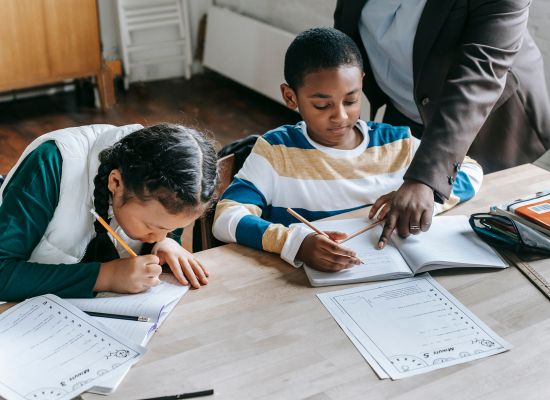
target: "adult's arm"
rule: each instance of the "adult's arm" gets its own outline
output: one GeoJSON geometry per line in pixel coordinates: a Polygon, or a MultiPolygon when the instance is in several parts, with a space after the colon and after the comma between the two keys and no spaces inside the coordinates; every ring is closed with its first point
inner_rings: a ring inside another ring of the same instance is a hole
{"type": "Polygon", "coordinates": [[[441,94],[431,119],[425,126],[421,144],[404,178],[426,184],[442,197],[448,198],[452,188],[455,173],[454,164],[462,161],[472,143],[503,91],[506,81],[507,74],[522,43],[522,39],[526,29],[530,0],[480,0],[469,2],[465,26],[455,62],[451,65],[441,94]]]}

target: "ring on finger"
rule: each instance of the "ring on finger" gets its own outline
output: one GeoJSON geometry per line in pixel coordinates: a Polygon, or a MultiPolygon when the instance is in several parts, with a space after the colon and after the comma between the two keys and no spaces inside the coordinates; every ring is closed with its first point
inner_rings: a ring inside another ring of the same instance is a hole
{"type": "Polygon", "coordinates": [[[420,230],[420,226],[418,225],[410,225],[409,228],[410,231],[413,231],[420,230]]]}

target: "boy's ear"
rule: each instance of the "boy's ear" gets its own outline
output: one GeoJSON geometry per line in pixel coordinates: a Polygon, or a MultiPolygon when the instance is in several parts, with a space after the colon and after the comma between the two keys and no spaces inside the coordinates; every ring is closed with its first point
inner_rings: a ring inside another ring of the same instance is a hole
{"type": "Polygon", "coordinates": [[[298,107],[297,98],[295,91],[287,84],[283,82],[280,86],[281,94],[283,99],[288,108],[295,110],[298,107]]]}

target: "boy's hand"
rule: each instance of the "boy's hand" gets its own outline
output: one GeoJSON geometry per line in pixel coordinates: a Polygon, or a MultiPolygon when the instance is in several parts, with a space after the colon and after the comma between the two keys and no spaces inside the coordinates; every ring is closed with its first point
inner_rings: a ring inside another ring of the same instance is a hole
{"type": "Polygon", "coordinates": [[[160,283],[159,276],[162,271],[158,257],[154,255],[146,255],[142,256],[118,259],[101,264],[99,274],[93,291],[110,291],[118,293],[137,293],[142,292],[160,283]]]}
{"type": "Polygon", "coordinates": [[[382,234],[379,241],[378,248],[383,248],[388,241],[393,231],[397,229],[399,235],[404,238],[412,234],[428,231],[431,224],[434,204],[434,196],[433,189],[426,185],[420,182],[411,180],[405,180],[401,187],[392,195],[388,209],[384,215],[386,220],[382,234]]]}
{"type": "Polygon", "coordinates": [[[340,232],[332,232],[328,231],[324,233],[329,235],[330,239],[316,233],[312,233],[304,239],[299,249],[296,257],[309,266],[318,270],[326,272],[335,272],[343,269],[350,268],[361,263],[354,251],[334,241],[346,238],[347,234],[340,232]]]}
{"type": "Polygon", "coordinates": [[[177,280],[183,285],[191,284],[192,287],[198,289],[202,285],[208,284],[208,279],[209,273],[205,268],[194,256],[175,241],[169,238],[165,239],[155,244],[153,248],[152,253],[159,256],[161,265],[167,263],[177,280]]]}

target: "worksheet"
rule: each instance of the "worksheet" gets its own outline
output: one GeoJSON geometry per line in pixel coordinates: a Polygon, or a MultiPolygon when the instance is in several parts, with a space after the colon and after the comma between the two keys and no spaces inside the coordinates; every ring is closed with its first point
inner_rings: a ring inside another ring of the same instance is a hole
{"type": "Polygon", "coordinates": [[[17,399],[55,399],[60,400],[71,399],[91,387],[97,382],[135,363],[146,352],[144,348],[110,330],[69,303],[53,295],[45,295],[29,299],[11,308],[0,315],[0,396],[8,400],[17,399]]]}
{"type": "Polygon", "coordinates": [[[428,274],[418,277],[362,286],[340,291],[318,294],[318,297],[380,377],[398,379],[485,357],[509,350],[512,346],[497,335],[432,278],[428,274]]]}
{"type": "MultiPolygon", "coordinates": [[[[133,294],[120,294],[109,292],[102,292],[92,299],[82,298],[65,300],[82,310],[126,315],[143,316],[150,318],[152,322],[132,321],[95,317],[95,319],[114,331],[136,343],[145,346],[184,294],[189,290],[189,286],[182,286],[171,273],[163,273],[160,277],[160,284],[141,293],[133,294]]],[[[130,369],[130,365],[124,369],[120,368],[118,374],[112,374],[94,385],[89,391],[93,393],[106,394],[113,393],[130,369]]]]}

